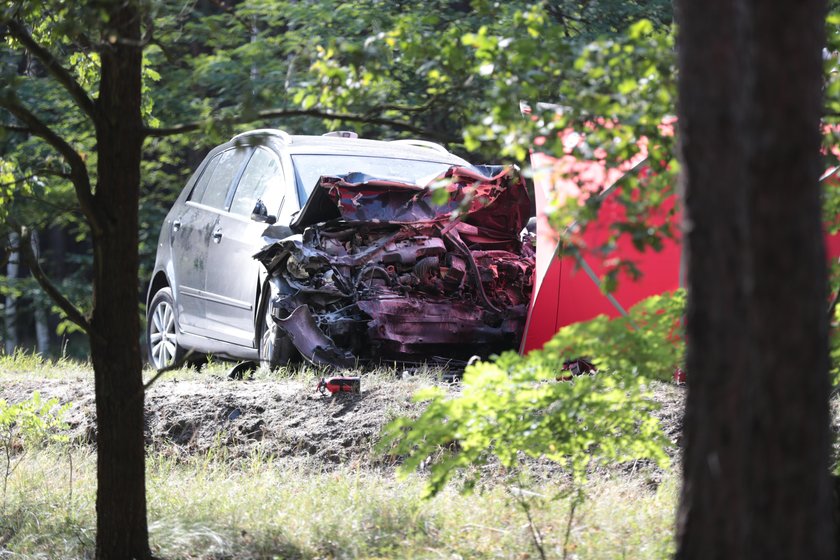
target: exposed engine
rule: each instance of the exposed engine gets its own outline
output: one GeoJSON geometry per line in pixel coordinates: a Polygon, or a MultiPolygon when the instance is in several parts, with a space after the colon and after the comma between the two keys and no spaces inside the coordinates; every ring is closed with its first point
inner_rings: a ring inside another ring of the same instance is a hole
{"type": "Polygon", "coordinates": [[[534,254],[531,238],[519,236],[531,206],[522,181],[509,167],[490,177],[457,166],[444,175],[450,200],[441,206],[432,203],[430,189],[365,177],[323,177],[292,228],[303,232],[268,245],[255,257],[265,264],[280,295],[273,304],[275,318],[304,356],[317,363],[347,365],[357,358],[369,360],[427,360],[464,359],[475,354],[484,356],[519,346],[532,289],[534,254]]]}

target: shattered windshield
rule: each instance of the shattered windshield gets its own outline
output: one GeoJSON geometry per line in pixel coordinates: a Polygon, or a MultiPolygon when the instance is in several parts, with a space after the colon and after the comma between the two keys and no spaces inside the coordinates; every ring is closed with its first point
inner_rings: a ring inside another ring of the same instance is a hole
{"type": "Polygon", "coordinates": [[[354,172],[358,172],[381,179],[386,179],[423,186],[454,165],[452,162],[426,161],[388,157],[332,154],[300,154],[292,156],[301,203],[308,198],[321,176],[341,176],[354,172]]]}

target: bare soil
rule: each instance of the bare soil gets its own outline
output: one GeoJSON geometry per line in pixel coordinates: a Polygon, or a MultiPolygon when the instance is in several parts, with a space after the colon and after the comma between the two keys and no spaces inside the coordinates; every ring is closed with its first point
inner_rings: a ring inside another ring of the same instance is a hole
{"type": "MultiPolygon", "coordinates": [[[[231,458],[246,457],[258,450],[264,454],[312,463],[323,469],[339,463],[355,463],[361,466],[388,466],[374,449],[382,427],[396,416],[421,414],[422,404],[411,402],[411,396],[419,387],[434,382],[428,378],[388,379],[374,377],[362,379],[362,393],[323,396],[315,390],[316,379],[310,383],[294,380],[231,380],[223,379],[158,381],[146,394],[146,438],[148,446],[160,453],[180,455],[200,454],[215,451],[231,458]]],[[[5,380],[0,387],[0,399],[16,402],[29,398],[32,392],[39,391],[43,398],[57,397],[61,402],[71,402],[72,406],[64,419],[69,423],[71,439],[82,444],[96,444],[94,387],[91,382],[40,379],[36,380],[5,380]]],[[[684,388],[657,382],[654,386],[655,399],[662,405],[658,415],[669,438],[677,444],[682,427],[684,388]]],[[[446,384],[453,393],[458,391],[458,384],[446,384]]]]}

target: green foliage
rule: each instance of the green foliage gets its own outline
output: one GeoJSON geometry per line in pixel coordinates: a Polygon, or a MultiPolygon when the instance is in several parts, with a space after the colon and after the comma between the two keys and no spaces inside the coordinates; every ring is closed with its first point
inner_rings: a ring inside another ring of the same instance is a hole
{"type": "MultiPolygon", "coordinates": [[[[16,183],[12,163],[0,157],[0,222],[6,222],[8,219],[9,203],[15,191],[16,183]]],[[[5,233],[0,230],[0,234],[5,233]]]]}
{"type": "Polygon", "coordinates": [[[47,441],[58,442],[66,441],[66,435],[58,432],[66,427],[63,417],[72,404],[61,405],[57,398],[42,400],[40,394],[36,390],[28,400],[13,405],[4,400],[0,399],[0,434],[3,448],[10,451],[24,452],[29,448],[39,445],[47,441]]]}
{"type": "MultiPolygon", "coordinates": [[[[651,413],[657,407],[650,399],[643,379],[637,376],[602,373],[577,377],[569,381],[556,381],[560,370],[549,362],[506,352],[492,362],[479,362],[468,367],[464,374],[462,392],[451,398],[442,388],[434,387],[419,391],[414,398],[418,401],[429,401],[425,410],[418,419],[398,418],[386,427],[380,448],[394,454],[407,456],[401,470],[404,474],[431,463],[427,495],[439,493],[455,473],[495,458],[505,467],[518,468],[524,456],[549,459],[567,467],[576,481],[584,480],[588,468],[599,462],[650,458],[662,466],[669,461],[664,449],[667,443],[658,421],[651,413]]],[[[476,479],[467,479],[466,489],[472,488],[476,479]]]]}
{"type": "Polygon", "coordinates": [[[25,454],[32,449],[49,441],[58,442],[67,441],[67,436],[58,431],[67,427],[62,418],[71,405],[67,404],[60,406],[57,397],[42,402],[39,392],[34,392],[30,399],[16,404],[10,404],[0,398],[0,448],[4,458],[3,471],[2,512],[5,512],[8,479],[20,464],[25,454]]]}
{"type": "MultiPolygon", "coordinates": [[[[651,411],[657,409],[646,389],[646,378],[669,379],[683,359],[682,319],[686,296],[683,290],[649,297],[630,309],[628,316],[611,319],[605,316],[564,327],[542,348],[523,357],[509,351],[491,362],[480,362],[465,369],[462,393],[452,398],[439,386],[416,392],[415,401],[430,401],[419,419],[399,418],[387,425],[379,448],[389,453],[408,456],[401,468],[404,474],[431,464],[428,495],[437,494],[456,473],[496,458],[504,467],[518,468],[524,456],[550,459],[569,469],[575,481],[583,480],[593,463],[648,458],[662,465],[668,460],[664,450],[668,443],[651,411]],[[566,373],[562,369],[565,360],[588,356],[600,372],[560,381],[566,373]]],[[[470,489],[477,480],[468,478],[466,487],[470,489]]]]}
{"type": "MultiPolygon", "coordinates": [[[[836,172],[832,175],[824,180],[823,185],[822,209],[823,221],[826,227],[827,232],[831,235],[837,234],[840,230],[840,180],[836,172]]],[[[832,166],[840,165],[840,133],[840,127],[826,133],[825,141],[834,143],[833,151],[829,151],[827,155],[827,165],[832,166]]]]}
{"type": "Polygon", "coordinates": [[[685,347],[682,325],[686,295],[683,290],[648,297],[628,310],[628,315],[612,319],[602,315],[591,320],[564,327],[537,353],[530,359],[548,362],[584,356],[590,358],[598,370],[606,370],[655,378],[666,381],[671,379],[675,367],[682,365],[685,347]]]}
{"type": "Polygon", "coordinates": [[[824,91],[824,99],[826,119],[831,123],[840,122],[840,6],[833,5],[826,18],[826,55],[824,59],[824,69],[826,80],[824,91]]]}
{"type": "MultiPolygon", "coordinates": [[[[637,3],[607,2],[597,4],[569,1],[538,3],[519,1],[492,4],[487,2],[455,3],[439,0],[410,6],[373,1],[353,2],[353,21],[339,34],[307,33],[303,40],[316,43],[309,51],[309,78],[294,82],[294,101],[305,107],[313,105],[344,111],[381,111],[388,115],[406,117],[428,129],[428,136],[449,142],[460,142],[463,129],[466,150],[476,158],[498,159],[502,155],[524,160],[533,138],[528,133],[530,126],[520,115],[520,100],[557,102],[562,92],[582,87],[573,66],[583,47],[601,35],[622,35],[632,23],[646,17],[656,22],[649,27],[662,30],[670,24],[670,7],[667,2],[637,3]],[[359,27],[360,20],[376,21],[372,28],[359,27]]],[[[325,6],[327,22],[349,12],[325,6]]],[[[314,32],[311,21],[303,26],[314,32]]]]}

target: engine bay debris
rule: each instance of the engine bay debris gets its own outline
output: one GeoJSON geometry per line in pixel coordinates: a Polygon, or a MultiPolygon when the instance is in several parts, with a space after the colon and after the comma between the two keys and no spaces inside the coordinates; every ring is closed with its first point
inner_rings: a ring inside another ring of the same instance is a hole
{"type": "Polygon", "coordinates": [[[483,356],[518,347],[531,297],[534,262],[533,238],[523,231],[532,207],[523,180],[514,167],[470,168],[453,166],[425,187],[353,173],[338,177],[322,176],[291,228],[294,234],[283,239],[265,238],[266,246],[254,256],[267,268],[277,296],[271,303],[273,317],[301,354],[316,364],[346,367],[357,360],[394,361],[431,361],[462,360],[474,355],[483,356]]]}

